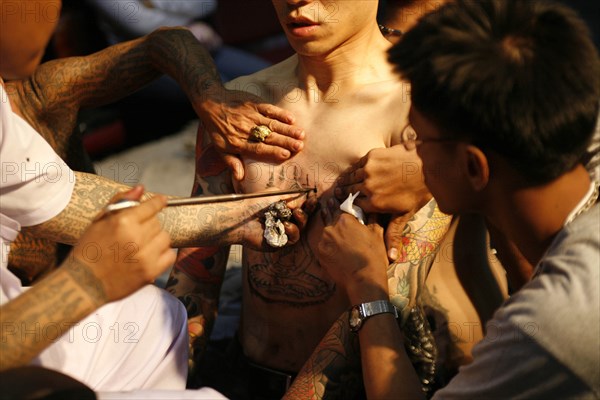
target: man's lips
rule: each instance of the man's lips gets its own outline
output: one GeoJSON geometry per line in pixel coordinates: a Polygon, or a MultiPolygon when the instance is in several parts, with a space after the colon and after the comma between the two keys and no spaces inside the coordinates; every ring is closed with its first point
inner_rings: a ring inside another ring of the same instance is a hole
{"type": "Polygon", "coordinates": [[[306,36],[312,34],[316,30],[319,25],[318,23],[309,20],[303,19],[296,19],[290,20],[287,24],[288,30],[293,34],[297,36],[306,36]]]}

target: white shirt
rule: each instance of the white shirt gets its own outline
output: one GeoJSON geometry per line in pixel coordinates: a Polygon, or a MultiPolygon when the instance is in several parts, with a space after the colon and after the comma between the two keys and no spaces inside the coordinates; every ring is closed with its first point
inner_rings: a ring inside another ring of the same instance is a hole
{"type": "Polygon", "coordinates": [[[21,294],[23,290],[19,279],[7,269],[9,246],[16,237],[22,226],[31,226],[45,222],[60,213],[67,205],[70,200],[75,181],[74,173],[43,138],[24,120],[13,112],[5,90],[0,80],[0,163],[1,167],[0,184],[0,247],[1,253],[0,276],[0,305],[21,294]]]}

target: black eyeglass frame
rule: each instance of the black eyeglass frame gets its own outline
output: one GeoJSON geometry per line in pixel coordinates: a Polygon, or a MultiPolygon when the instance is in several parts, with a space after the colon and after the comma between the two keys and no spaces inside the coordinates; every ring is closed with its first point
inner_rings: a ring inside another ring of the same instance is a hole
{"type": "Polygon", "coordinates": [[[378,24],[379,28],[381,32],[384,36],[399,36],[397,37],[403,36],[404,32],[400,30],[392,28],[387,27],[381,24],[378,24]]]}

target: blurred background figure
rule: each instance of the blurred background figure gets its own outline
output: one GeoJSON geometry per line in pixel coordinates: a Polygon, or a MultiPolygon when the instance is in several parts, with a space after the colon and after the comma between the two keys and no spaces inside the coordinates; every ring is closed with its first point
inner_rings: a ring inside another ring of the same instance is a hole
{"type": "Polygon", "coordinates": [[[217,11],[217,0],[125,0],[87,0],[92,7],[97,12],[98,24],[106,36],[110,44],[133,39],[145,35],[162,26],[184,26],[189,28],[197,39],[210,51],[222,79],[226,82],[239,76],[251,74],[270,65],[268,61],[251,53],[224,43],[221,37],[210,24],[209,19],[217,11]]]}

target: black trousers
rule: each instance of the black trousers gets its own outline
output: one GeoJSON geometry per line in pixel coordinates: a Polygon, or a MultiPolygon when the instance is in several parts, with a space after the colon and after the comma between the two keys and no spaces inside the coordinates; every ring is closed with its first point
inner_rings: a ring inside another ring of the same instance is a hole
{"type": "Polygon", "coordinates": [[[198,373],[194,380],[201,386],[208,386],[217,390],[232,400],[277,400],[281,399],[291,384],[296,375],[295,373],[273,370],[253,363],[245,356],[238,338],[234,337],[223,350],[215,346],[210,346],[203,361],[198,367],[198,373]]]}

